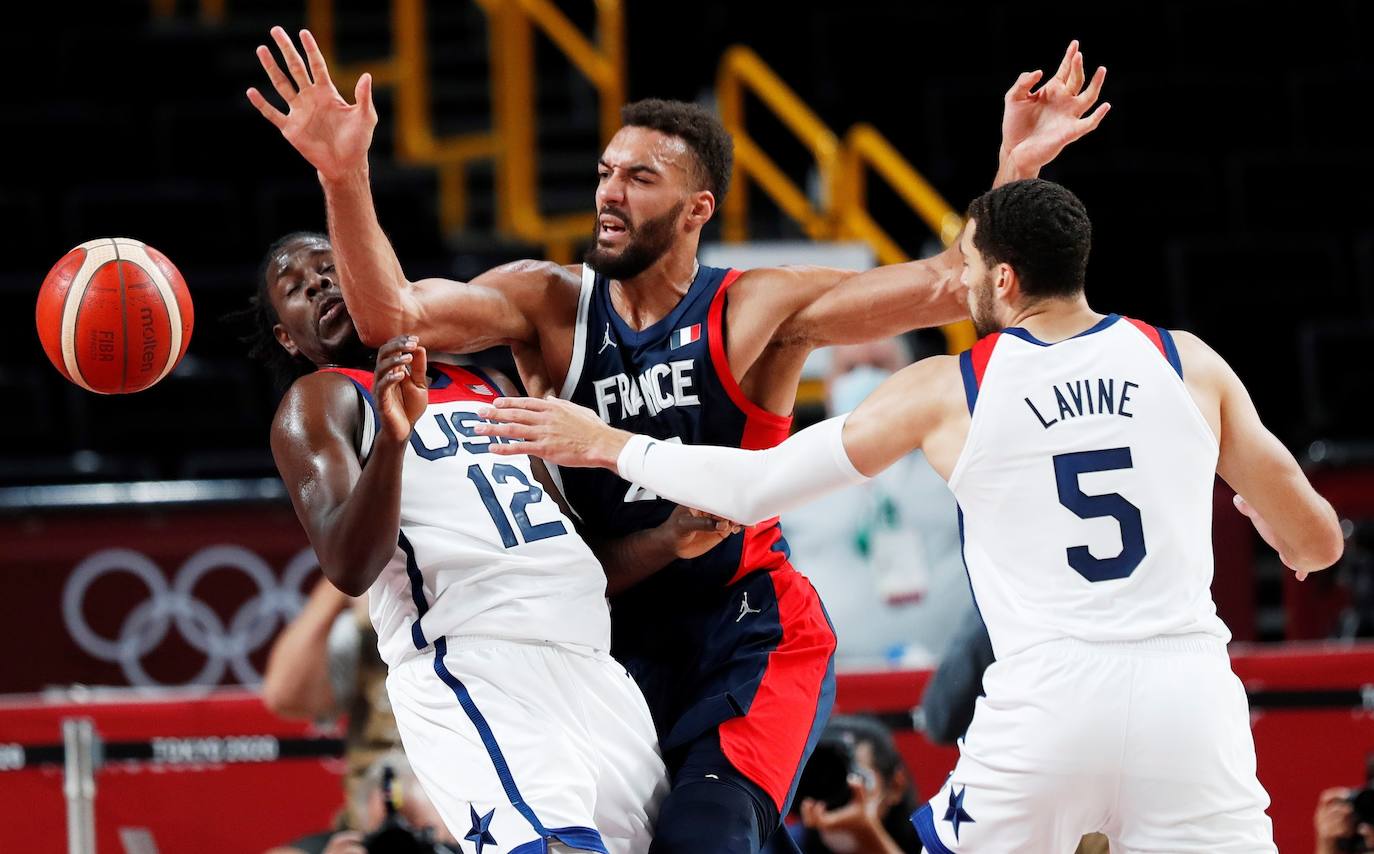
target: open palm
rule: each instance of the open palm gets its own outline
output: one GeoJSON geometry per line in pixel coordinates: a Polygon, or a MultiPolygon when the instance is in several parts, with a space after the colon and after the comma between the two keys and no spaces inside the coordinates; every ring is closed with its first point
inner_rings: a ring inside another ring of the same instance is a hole
{"type": "Polygon", "coordinates": [[[271,34],[285,61],[286,71],[281,68],[268,47],[259,44],[256,53],[274,88],[288,106],[285,114],[272,105],[256,87],[247,90],[248,99],[282,134],[300,154],[326,178],[337,178],[365,166],[377,116],[372,97],[372,79],[370,74],[360,75],[355,91],[355,103],[349,104],[340,94],[331,79],[322,53],[309,30],[300,31],[301,44],[309,61],[309,68],[287,33],[280,27],[273,27],[271,34]]]}
{"type": "Polygon", "coordinates": [[[1057,73],[1038,90],[1034,88],[1043,75],[1041,71],[1024,72],[1005,95],[1002,129],[1002,154],[1004,159],[1013,157],[1022,168],[1037,170],[1054,159],[1066,146],[1095,129],[1109,110],[1111,105],[1104,102],[1089,114],[1099,97],[1106,74],[1106,67],[1099,67],[1085,87],[1083,60],[1076,40],[1069,45],[1057,73]]]}

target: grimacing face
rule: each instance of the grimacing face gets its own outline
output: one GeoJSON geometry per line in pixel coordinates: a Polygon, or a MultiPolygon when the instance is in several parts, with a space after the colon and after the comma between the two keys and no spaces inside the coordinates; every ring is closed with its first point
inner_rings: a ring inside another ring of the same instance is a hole
{"type": "Polygon", "coordinates": [[[682,139],[645,127],[625,126],[614,136],[601,156],[598,167],[598,187],[595,199],[597,215],[592,242],[585,259],[597,272],[610,278],[623,280],[638,275],[662,257],[683,232],[682,217],[693,193],[697,192],[694,155],[682,139]]]}
{"type": "Polygon", "coordinates": [[[967,289],[969,311],[978,338],[1001,330],[1006,325],[997,318],[997,305],[994,288],[995,269],[989,269],[985,259],[976,247],[973,239],[976,228],[976,221],[969,219],[960,240],[963,259],[961,281],[967,289]]]}
{"type": "Polygon", "coordinates": [[[342,299],[332,248],[326,240],[303,238],[287,244],[269,263],[266,272],[269,298],[279,321],[274,330],[283,347],[293,355],[299,355],[318,365],[342,363],[347,354],[362,347],[355,328],[342,299]]]}

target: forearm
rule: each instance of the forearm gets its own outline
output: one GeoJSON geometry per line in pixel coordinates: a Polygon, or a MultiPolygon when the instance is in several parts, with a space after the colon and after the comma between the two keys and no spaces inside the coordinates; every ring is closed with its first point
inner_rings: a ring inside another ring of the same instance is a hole
{"type": "Polygon", "coordinates": [[[406,443],[378,435],[370,456],[350,494],[333,512],[322,528],[324,533],[314,545],[325,575],[339,590],[351,596],[361,596],[372,584],[395,553],[400,522],[401,472],[406,443]]]}
{"type": "Polygon", "coordinates": [[[589,542],[602,565],[607,579],[606,596],[614,596],[631,588],[655,574],[677,558],[672,538],[657,527],[633,533],[619,538],[589,542]]]}
{"type": "Polygon", "coordinates": [[[348,605],[349,599],[328,583],[321,583],[315,588],[303,609],[282,631],[272,646],[264,673],[261,690],[264,703],[275,713],[287,717],[314,718],[330,709],[334,703],[328,668],[328,637],[335,619],[348,605]]]}
{"type": "Polygon", "coordinates": [[[888,338],[915,329],[933,327],[964,320],[968,317],[966,290],[961,281],[962,255],[956,243],[931,258],[877,267],[861,273],[843,275],[790,318],[778,332],[779,341],[802,340],[813,346],[853,344],[888,338]]]}
{"type": "Polygon", "coordinates": [[[622,477],[679,504],[693,507],[741,524],[752,525],[796,507],[825,493],[866,480],[849,461],[841,436],[843,417],[833,418],[802,431],[775,448],[759,451],[710,446],[693,446],[655,441],[643,436],[633,436],[619,454],[616,467],[622,477]]]}
{"type": "Polygon", "coordinates": [[[378,346],[392,336],[415,332],[405,301],[405,291],[409,285],[396,255],[377,217],[370,186],[370,175],[365,164],[361,169],[336,178],[320,178],[325,194],[328,227],[345,302],[361,339],[370,346],[378,346]]]}

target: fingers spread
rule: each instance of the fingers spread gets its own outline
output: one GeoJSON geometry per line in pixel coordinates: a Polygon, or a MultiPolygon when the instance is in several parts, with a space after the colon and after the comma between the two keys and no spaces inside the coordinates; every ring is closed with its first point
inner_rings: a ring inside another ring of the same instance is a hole
{"type": "Polygon", "coordinates": [[[293,41],[281,26],[272,27],[271,34],[273,39],[281,52],[291,77],[299,90],[313,85],[304,62],[293,41]]]}
{"type": "Polygon", "coordinates": [[[256,50],[256,55],[260,63],[277,93],[289,104],[293,101],[297,94],[297,88],[289,81],[269,48],[264,45],[259,45],[256,50]]]}
{"type": "Polygon", "coordinates": [[[1060,64],[1054,76],[1062,81],[1068,80],[1074,58],[1078,51],[1079,42],[1075,39],[1070,42],[1062,59],[1060,64]]]}
{"type": "Polygon", "coordinates": [[[286,120],[286,116],[269,103],[256,88],[249,88],[246,93],[248,100],[266,119],[279,129],[284,127],[286,120]]]}
{"type": "Polygon", "coordinates": [[[333,85],[324,56],[313,35],[308,29],[302,29],[299,34],[303,48],[309,63],[309,67],[315,83],[333,85]]]}
{"type": "Polygon", "coordinates": [[[1106,115],[1110,110],[1111,104],[1105,101],[1091,114],[1087,117],[1078,121],[1079,131],[1078,136],[1081,136],[1096,129],[1106,115]]]}
{"type": "Polygon", "coordinates": [[[1035,70],[1021,74],[1006,95],[1006,100],[1010,101],[1021,100],[1029,96],[1032,89],[1044,74],[1041,70],[1035,70]]]}
{"type": "Polygon", "coordinates": [[[1105,66],[1098,66],[1087,88],[1076,97],[1081,111],[1085,111],[1096,102],[1101,92],[1107,71],[1105,66]]]}

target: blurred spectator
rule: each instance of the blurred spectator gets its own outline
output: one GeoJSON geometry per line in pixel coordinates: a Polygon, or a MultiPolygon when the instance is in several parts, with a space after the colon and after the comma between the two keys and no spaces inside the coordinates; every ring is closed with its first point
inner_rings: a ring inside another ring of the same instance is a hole
{"type": "Polygon", "coordinates": [[[802,826],[794,830],[794,837],[803,854],[900,854],[923,850],[909,818],[918,805],[913,785],[891,733],[880,721],[866,716],[837,716],[829,722],[799,781],[796,807],[802,826]]]}
{"type": "Polygon", "coordinates": [[[1374,851],[1374,789],[1368,788],[1358,792],[1347,788],[1330,788],[1320,794],[1314,818],[1316,854],[1338,854],[1342,852],[1359,852],[1374,851]]]}
{"type": "Polygon", "coordinates": [[[351,797],[350,812],[360,818],[354,829],[315,834],[269,850],[266,854],[364,854],[368,852],[412,851],[440,853],[459,850],[459,846],[419,784],[403,752],[397,748],[378,757],[361,777],[351,797]],[[388,770],[393,774],[390,780],[386,779],[388,770]]]}
{"type": "Polygon", "coordinates": [[[325,721],[347,712],[348,722],[345,751],[347,767],[345,811],[337,826],[354,829],[361,826],[354,810],[356,791],[364,774],[380,756],[400,746],[400,739],[385,688],[386,668],[379,655],[376,635],[367,612],[366,598],[352,599],[323,579],[316,584],[304,608],[278,636],[269,655],[262,687],[264,703],[282,717],[325,721]]]}
{"type": "MultiPolygon", "coordinates": [[[[806,556],[799,568],[809,576],[826,605],[838,635],[837,659],[846,666],[898,663],[921,666],[932,663],[971,599],[960,553],[955,502],[943,481],[916,452],[861,486],[828,495],[783,516],[784,529],[795,554],[806,556]]],[[[852,411],[883,379],[911,362],[903,339],[891,339],[868,344],[829,348],[824,372],[828,410],[831,415],[852,411]]]]}

